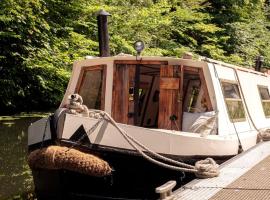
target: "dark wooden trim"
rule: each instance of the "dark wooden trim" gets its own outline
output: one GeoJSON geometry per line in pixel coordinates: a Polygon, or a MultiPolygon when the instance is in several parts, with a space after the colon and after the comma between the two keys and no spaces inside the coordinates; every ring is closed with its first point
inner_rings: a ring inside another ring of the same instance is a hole
{"type": "Polygon", "coordinates": [[[117,114],[115,114],[117,110],[116,109],[117,102],[114,101],[116,101],[115,97],[116,98],[116,74],[117,74],[116,71],[117,71],[116,67],[117,67],[115,63],[113,66],[113,78],[112,93],[112,99],[111,108],[112,118],[113,116],[114,120],[118,121],[117,120],[115,116],[117,114]]]}
{"type": "Polygon", "coordinates": [[[180,75],[179,90],[179,94],[180,96],[178,97],[179,105],[179,119],[180,123],[179,125],[179,129],[182,130],[182,126],[183,114],[183,102],[184,104],[183,97],[183,90],[184,86],[183,88],[184,78],[184,67],[182,64],[180,67],[180,75]]]}
{"type": "Polygon", "coordinates": [[[139,116],[139,97],[140,81],[140,65],[138,64],[136,64],[135,73],[135,77],[134,94],[134,125],[140,125],[138,124],[139,116]]]}
{"type": "Polygon", "coordinates": [[[156,67],[149,66],[147,65],[141,64],[140,63],[141,67],[155,70],[159,70],[159,66],[158,68],[156,67]]]}
{"type": "Polygon", "coordinates": [[[200,68],[187,66],[184,66],[184,73],[191,74],[198,74],[200,70],[200,68]]]}
{"type": "Polygon", "coordinates": [[[125,64],[132,65],[136,64],[149,65],[167,65],[168,63],[168,61],[164,61],[148,60],[116,60],[115,59],[114,64],[125,64]]]}
{"type": "Polygon", "coordinates": [[[134,112],[134,108],[132,108],[133,101],[129,101],[129,90],[130,86],[134,87],[133,82],[133,81],[135,74],[135,65],[119,64],[115,64],[114,67],[113,87],[112,106],[112,117],[118,122],[128,124],[133,124],[133,117],[129,117],[128,114],[129,112],[133,113],[134,112]]]}
{"type": "Polygon", "coordinates": [[[105,98],[106,94],[105,96],[106,92],[106,87],[107,71],[107,66],[105,65],[103,65],[103,74],[102,87],[101,102],[101,110],[105,110],[105,100],[106,102],[105,98]]]}
{"type": "Polygon", "coordinates": [[[160,80],[160,89],[171,89],[175,90],[176,88],[178,91],[179,87],[179,78],[165,77],[161,77],[160,80]]]}
{"type": "Polygon", "coordinates": [[[157,71],[152,71],[142,72],[141,75],[151,75],[149,76],[158,75],[160,73],[159,70],[157,71]]]}
{"type": "MultiPolygon", "coordinates": [[[[127,95],[128,107],[128,111],[126,112],[129,112],[124,114],[129,116],[127,116],[128,118],[128,124],[134,125],[134,116],[132,116],[132,112],[133,114],[135,110],[134,105],[134,97],[133,95],[133,100],[130,100],[129,97],[129,92],[128,90],[126,94],[127,95]]],[[[127,68],[128,72],[128,84],[127,89],[129,90],[129,88],[133,87],[133,90],[135,86],[134,83],[136,66],[134,65],[129,65],[128,70],[127,68]]]]}
{"type": "Polygon", "coordinates": [[[142,118],[140,126],[143,126],[145,117],[146,111],[148,107],[147,105],[148,105],[151,95],[152,91],[155,78],[156,77],[152,76],[152,80],[148,91],[148,96],[147,96],[144,108],[142,115],[142,118]]]}

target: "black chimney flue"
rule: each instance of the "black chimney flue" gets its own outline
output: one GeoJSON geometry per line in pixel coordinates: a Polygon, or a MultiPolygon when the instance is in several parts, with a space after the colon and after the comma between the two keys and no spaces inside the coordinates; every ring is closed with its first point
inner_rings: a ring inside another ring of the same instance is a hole
{"type": "Polygon", "coordinates": [[[106,57],[110,56],[109,41],[109,39],[107,17],[111,15],[110,14],[104,10],[102,8],[97,14],[98,27],[98,31],[99,47],[99,56],[102,57],[106,57]]]}
{"type": "Polygon", "coordinates": [[[264,57],[260,55],[261,56],[257,56],[255,60],[255,69],[256,71],[260,71],[263,63],[264,61],[264,57]]]}

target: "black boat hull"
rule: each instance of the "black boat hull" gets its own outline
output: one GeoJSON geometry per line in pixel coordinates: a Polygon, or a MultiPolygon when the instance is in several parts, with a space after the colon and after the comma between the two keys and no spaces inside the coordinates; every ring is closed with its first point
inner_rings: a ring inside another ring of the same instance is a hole
{"type": "MultiPolygon", "coordinates": [[[[33,170],[33,174],[36,194],[39,199],[119,199],[157,199],[158,195],[155,192],[155,188],[165,183],[170,180],[176,180],[178,187],[195,178],[194,174],[184,173],[177,171],[173,171],[156,165],[146,160],[136,152],[115,150],[104,147],[93,146],[83,146],[77,147],[79,150],[93,154],[108,162],[113,169],[113,171],[111,175],[103,177],[97,177],[89,176],[74,172],[65,170],[51,170],[43,169],[33,170]]],[[[198,157],[184,157],[180,160],[179,156],[177,159],[191,164],[200,158],[198,157]]],[[[61,141],[61,145],[69,146],[73,144],[68,141],[61,141]]],[[[221,157],[220,162],[229,159],[226,157],[221,157]]]]}

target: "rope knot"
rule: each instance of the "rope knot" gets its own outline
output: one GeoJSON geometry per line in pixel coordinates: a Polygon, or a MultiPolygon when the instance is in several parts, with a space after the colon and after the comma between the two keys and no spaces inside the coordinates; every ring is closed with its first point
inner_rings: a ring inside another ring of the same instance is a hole
{"type": "Polygon", "coordinates": [[[263,141],[270,141],[270,129],[268,128],[266,129],[260,130],[259,133],[260,136],[263,141]]]}
{"type": "Polygon", "coordinates": [[[195,175],[199,178],[210,178],[215,177],[219,175],[219,165],[211,158],[206,158],[205,160],[201,160],[196,162],[195,164],[195,168],[197,172],[195,172],[195,175]]]}

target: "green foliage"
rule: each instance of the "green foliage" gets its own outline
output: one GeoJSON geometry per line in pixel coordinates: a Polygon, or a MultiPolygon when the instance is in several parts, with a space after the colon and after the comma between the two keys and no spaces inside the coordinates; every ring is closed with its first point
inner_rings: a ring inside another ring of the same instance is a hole
{"type": "Polygon", "coordinates": [[[208,7],[208,11],[212,14],[213,18],[212,21],[224,30],[221,34],[226,39],[219,43],[224,52],[225,57],[224,60],[228,62],[232,62],[239,65],[248,66],[253,66],[255,57],[262,54],[265,58],[265,62],[264,64],[266,67],[270,67],[270,53],[269,55],[270,36],[269,29],[270,27],[268,15],[269,5],[267,5],[267,1],[257,0],[236,1],[232,0],[226,1],[215,0],[211,0],[212,5],[210,9],[208,7]]]}
{"type": "Polygon", "coordinates": [[[97,42],[87,38],[83,33],[84,29],[78,27],[80,15],[74,13],[79,13],[83,6],[80,1],[69,1],[69,3],[62,1],[54,0],[50,1],[36,0],[24,0],[20,1],[10,0],[4,0],[0,2],[1,6],[0,17],[0,27],[3,27],[0,32],[0,60],[0,70],[2,75],[0,81],[0,94],[1,98],[0,103],[0,113],[10,113],[25,110],[25,111],[47,109],[55,107],[60,103],[70,75],[70,70],[74,59],[79,59],[88,54],[97,55],[97,42]]]}
{"type": "Polygon", "coordinates": [[[102,7],[112,15],[109,19],[110,45],[112,56],[121,53],[135,54],[133,43],[139,39],[145,41],[146,49],[142,54],[147,55],[156,55],[181,57],[184,52],[190,51],[196,54],[246,66],[253,66],[254,58],[259,54],[265,56],[265,66],[270,68],[270,16],[269,1],[257,0],[176,0],[130,0],[126,1],[108,0],[45,0],[0,0],[0,71],[1,75],[0,82],[0,113],[47,109],[57,106],[61,100],[69,78],[72,64],[75,60],[81,59],[87,55],[98,56],[98,50],[96,14],[102,7]]]}

